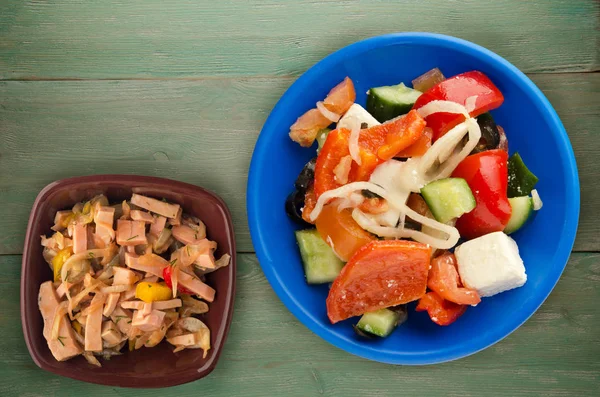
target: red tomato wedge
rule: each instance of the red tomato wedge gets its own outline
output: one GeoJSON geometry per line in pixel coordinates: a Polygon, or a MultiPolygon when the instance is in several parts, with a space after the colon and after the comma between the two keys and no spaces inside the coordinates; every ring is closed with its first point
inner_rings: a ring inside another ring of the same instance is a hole
{"type": "Polygon", "coordinates": [[[343,115],[352,105],[355,102],[356,94],[353,82],[348,76],[344,80],[332,89],[324,100],[324,104],[327,109],[339,115],[343,115]]]}
{"type": "Polygon", "coordinates": [[[374,240],[374,236],[366,231],[357,224],[352,217],[351,213],[352,209],[345,209],[340,212],[335,204],[325,205],[315,222],[316,228],[321,236],[332,248],[337,255],[344,261],[348,261],[357,250],[374,240]]]}
{"type": "Polygon", "coordinates": [[[416,311],[427,311],[429,316],[434,323],[443,326],[449,325],[458,319],[466,310],[467,306],[458,304],[445,300],[439,295],[436,292],[430,291],[420,299],[416,307],[416,311]]]}
{"type": "Polygon", "coordinates": [[[457,263],[455,255],[447,252],[442,255],[432,259],[428,282],[428,288],[436,293],[442,298],[457,304],[464,305],[477,305],[481,300],[476,290],[468,288],[462,287],[460,281],[457,269],[456,267],[457,263]]]}
{"type": "MultiPolygon", "coordinates": [[[[362,130],[359,139],[361,166],[353,162],[348,182],[368,180],[375,168],[381,163],[393,157],[400,151],[412,145],[420,139],[424,132],[425,120],[415,111],[411,111],[405,116],[390,122],[362,130]]],[[[335,169],[343,158],[349,155],[349,146],[350,131],[346,129],[336,129],[329,134],[318,156],[315,168],[315,193],[317,198],[324,192],[341,186],[335,176],[335,169]]]]}
{"type": "MultiPolygon", "coordinates": [[[[459,104],[465,106],[467,98],[476,96],[473,109],[468,113],[473,117],[477,116],[498,107],[503,103],[504,97],[500,91],[486,75],[478,71],[471,71],[454,76],[439,83],[421,95],[415,103],[413,109],[419,109],[428,103],[435,100],[444,100],[454,102],[459,104]]],[[[447,113],[434,113],[426,118],[427,126],[431,128],[433,132],[433,142],[465,119],[463,115],[447,113]]]]}
{"type": "Polygon", "coordinates": [[[329,292],[326,303],[328,316],[331,322],[334,323],[375,310],[406,303],[419,299],[425,294],[431,253],[431,248],[427,245],[416,242],[402,240],[376,240],[364,246],[353,255],[334,282],[329,292]]]}
{"type": "Polygon", "coordinates": [[[310,147],[313,143],[317,135],[320,130],[329,126],[332,122],[328,119],[317,109],[311,109],[304,114],[291,126],[289,135],[292,140],[304,147],[310,147]]]}
{"type": "MultiPolygon", "coordinates": [[[[289,135],[291,139],[304,147],[310,147],[314,142],[317,135],[320,130],[329,126],[333,122],[326,117],[318,109],[314,108],[305,113],[291,126],[289,135]]],[[[346,77],[343,81],[331,90],[324,101],[324,106],[330,111],[341,115],[346,112],[355,101],[356,95],[352,80],[346,77]]]]}
{"type": "Polygon", "coordinates": [[[508,153],[500,149],[495,149],[468,156],[462,161],[453,172],[451,176],[465,179],[472,191],[476,202],[476,208],[461,216],[457,221],[456,226],[463,238],[472,239],[496,231],[502,231],[510,218],[512,211],[507,195],[508,173],[507,165],[508,153]]]}
{"type": "MultiPolygon", "coordinates": [[[[164,280],[166,285],[171,289],[172,289],[172,267],[170,266],[166,266],[163,270],[163,278],[164,280]]],[[[180,293],[185,294],[193,295],[195,293],[178,283],[177,288],[177,289],[180,293]]]]}

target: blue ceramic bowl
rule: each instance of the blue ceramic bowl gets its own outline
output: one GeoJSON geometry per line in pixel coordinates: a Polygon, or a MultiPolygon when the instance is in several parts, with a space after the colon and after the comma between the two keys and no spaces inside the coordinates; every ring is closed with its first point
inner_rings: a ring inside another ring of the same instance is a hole
{"type": "Polygon", "coordinates": [[[401,33],[372,38],[348,46],[323,59],[299,78],[280,99],[267,120],[256,144],[250,168],[247,195],[247,209],[252,240],[264,273],[278,296],[292,313],[313,332],[334,345],[353,354],[376,361],[395,364],[433,364],[461,358],[479,351],[501,340],[525,322],[548,297],[565,267],[575,238],[579,214],[580,192],[576,164],[571,146],[563,125],[545,96],[524,74],[506,60],[486,49],[466,41],[442,35],[423,33],[401,33]],[[305,281],[300,257],[293,232],[299,227],[286,216],[284,202],[304,164],[315,155],[314,149],[302,148],[287,137],[290,125],[347,75],[353,80],[357,91],[357,103],[365,105],[367,90],[371,87],[410,81],[433,67],[439,67],[447,77],[471,70],[479,70],[488,75],[505,95],[504,105],[492,112],[495,119],[506,131],[511,154],[517,150],[540,180],[537,188],[545,205],[526,227],[514,235],[526,267],[528,281],[523,287],[484,299],[477,307],[471,308],[455,323],[447,327],[440,327],[431,322],[426,313],[413,311],[414,306],[409,307],[409,319],[386,339],[364,340],[355,335],[351,325],[356,322],[356,318],[332,325],[327,318],[325,302],[329,286],[309,286],[305,281]]]}

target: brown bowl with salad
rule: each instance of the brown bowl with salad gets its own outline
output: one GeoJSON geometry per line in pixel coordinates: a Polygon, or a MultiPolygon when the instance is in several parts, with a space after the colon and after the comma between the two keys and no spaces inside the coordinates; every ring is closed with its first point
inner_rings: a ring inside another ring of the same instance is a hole
{"type": "Polygon", "coordinates": [[[88,382],[114,386],[148,388],[173,386],[202,378],[215,368],[231,322],[235,289],[235,243],[231,217],[225,203],[213,193],[196,186],[161,178],[125,175],[98,175],[60,180],[45,187],[38,196],[31,211],[24,247],[21,280],[21,315],[25,340],[34,362],[41,368],[60,375],[88,382]]]}

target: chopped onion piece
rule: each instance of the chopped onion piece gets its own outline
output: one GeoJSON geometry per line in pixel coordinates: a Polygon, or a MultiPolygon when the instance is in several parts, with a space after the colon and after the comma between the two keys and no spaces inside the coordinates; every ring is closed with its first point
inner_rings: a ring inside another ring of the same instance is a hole
{"type": "Polygon", "coordinates": [[[534,188],[531,192],[533,204],[533,209],[536,211],[540,210],[542,208],[543,204],[543,203],[537,190],[535,189],[534,188]]]}
{"type": "Polygon", "coordinates": [[[310,215],[310,220],[314,222],[320,214],[325,204],[329,202],[331,199],[338,198],[347,198],[352,193],[358,190],[369,190],[383,197],[386,195],[386,191],[376,184],[369,182],[353,182],[337,188],[327,191],[320,196],[313,210],[310,215]]]}
{"type": "Polygon", "coordinates": [[[83,355],[89,364],[99,367],[102,367],[101,363],[97,360],[91,352],[84,352],[83,355]]]}
{"type": "Polygon", "coordinates": [[[316,103],[316,108],[320,111],[323,116],[329,120],[334,123],[337,123],[341,117],[340,115],[329,110],[326,107],[322,101],[320,101],[316,103]]]}
{"type": "Polygon", "coordinates": [[[359,143],[359,138],[361,130],[361,126],[359,121],[356,117],[351,117],[347,120],[351,126],[351,132],[349,140],[349,150],[351,158],[359,165],[361,165],[361,161],[359,143]]]}
{"type": "Polygon", "coordinates": [[[466,97],[465,103],[465,107],[470,114],[475,108],[476,106],[476,101],[478,97],[479,96],[475,95],[467,98],[466,97]]]}
{"type": "Polygon", "coordinates": [[[417,111],[421,117],[425,118],[432,114],[437,113],[450,113],[461,114],[465,116],[465,118],[470,118],[469,113],[465,107],[455,102],[442,100],[433,100],[417,110],[417,111]]]}
{"type": "Polygon", "coordinates": [[[56,307],[54,315],[52,328],[51,333],[51,340],[58,340],[61,323],[64,317],[67,312],[67,307],[68,301],[63,301],[56,307]]]}

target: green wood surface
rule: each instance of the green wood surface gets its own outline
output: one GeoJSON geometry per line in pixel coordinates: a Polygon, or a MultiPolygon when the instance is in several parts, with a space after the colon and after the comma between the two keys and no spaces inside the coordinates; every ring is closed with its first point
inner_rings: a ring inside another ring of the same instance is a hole
{"type": "MultiPolygon", "coordinates": [[[[204,396],[304,396],[317,395],[346,396],[350,395],[371,396],[512,396],[584,396],[598,390],[600,379],[600,340],[598,312],[600,269],[600,254],[580,253],[572,255],[566,270],[553,293],[536,314],[517,331],[498,344],[475,355],[449,363],[425,367],[403,367],[380,364],[355,357],[330,345],[307,330],[289,313],[270,288],[253,254],[238,255],[238,287],[231,331],[217,368],[209,377],[201,381],[164,390],[147,391],[144,395],[204,396]]],[[[4,269],[4,276],[0,281],[0,302],[2,306],[0,349],[0,395],[55,396],[71,394],[90,396],[138,396],[140,391],[83,384],[77,381],[57,377],[39,370],[31,360],[24,343],[20,323],[18,277],[21,256],[0,256],[0,268],[4,269]]]]}
{"type": "Polygon", "coordinates": [[[58,178],[99,173],[131,173],[167,177],[207,187],[223,197],[232,211],[239,251],[237,303],[230,335],[216,370],[207,379],[166,390],[146,390],[143,395],[282,396],[332,395],[387,396],[599,396],[600,386],[600,319],[597,308],[600,297],[600,163],[600,3],[596,0],[499,0],[495,1],[325,0],[186,0],[169,2],[158,0],[4,0],[0,6],[0,248],[0,396],[138,396],[140,391],[90,385],[46,373],[35,366],[25,347],[20,323],[19,302],[20,257],[27,218],[34,198],[42,187],[58,178]],[[565,125],[577,157],[582,196],[580,224],[573,255],[555,290],[534,316],[505,340],[471,357],[449,363],[425,367],[397,367],[366,361],[335,348],[311,333],[288,312],[270,288],[253,253],[245,212],[245,191],[247,170],[256,138],[272,107],[296,77],[324,56],[359,39],[396,31],[434,31],[477,42],[506,58],[526,73],[544,91],[565,125]]]}

